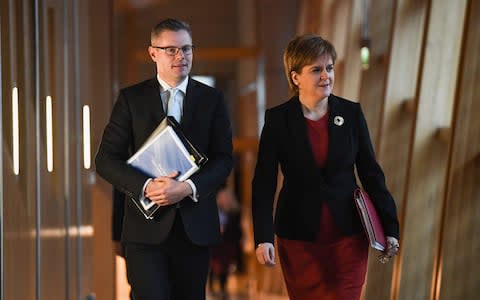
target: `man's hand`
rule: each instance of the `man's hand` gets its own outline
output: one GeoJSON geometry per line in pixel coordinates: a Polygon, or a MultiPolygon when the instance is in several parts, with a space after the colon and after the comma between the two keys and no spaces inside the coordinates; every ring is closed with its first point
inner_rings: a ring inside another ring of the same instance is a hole
{"type": "Polygon", "coordinates": [[[275,264],[275,251],[274,247],[272,243],[266,242],[267,243],[263,243],[259,244],[256,250],[256,256],[259,263],[263,265],[270,266],[274,266],[275,264]]]}
{"type": "Polygon", "coordinates": [[[180,182],[175,179],[178,175],[178,172],[174,172],[166,176],[158,177],[149,182],[145,190],[145,196],[157,204],[161,206],[166,206],[171,205],[177,203],[187,196],[192,194],[192,190],[190,185],[185,182],[180,182]]]}

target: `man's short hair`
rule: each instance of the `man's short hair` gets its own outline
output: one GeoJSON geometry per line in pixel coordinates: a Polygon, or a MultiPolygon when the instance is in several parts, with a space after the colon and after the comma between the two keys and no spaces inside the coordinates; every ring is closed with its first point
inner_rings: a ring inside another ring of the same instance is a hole
{"type": "Polygon", "coordinates": [[[191,38],[192,36],[192,31],[190,26],[187,22],[175,19],[168,18],[168,19],[163,20],[158,23],[152,28],[151,35],[151,39],[152,39],[160,35],[162,32],[167,31],[173,31],[178,32],[176,31],[184,30],[188,32],[191,38]]]}

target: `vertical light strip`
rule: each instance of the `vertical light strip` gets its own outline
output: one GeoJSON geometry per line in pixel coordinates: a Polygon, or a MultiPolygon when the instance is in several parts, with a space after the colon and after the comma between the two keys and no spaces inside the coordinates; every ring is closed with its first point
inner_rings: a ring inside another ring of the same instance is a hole
{"type": "Polygon", "coordinates": [[[91,153],[90,132],[90,109],[88,105],[84,105],[83,108],[83,148],[84,168],[88,170],[91,166],[91,153]]]}
{"type": "Polygon", "coordinates": [[[51,96],[47,96],[46,99],[46,124],[47,156],[47,168],[48,172],[52,172],[53,170],[53,127],[52,100],[51,96]]]}
{"type": "Polygon", "coordinates": [[[18,88],[14,87],[12,90],[12,144],[13,166],[13,171],[15,175],[19,175],[19,124],[18,101],[18,88]]]}
{"type": "Polygon", "coordinates": [[[369,67],[371,42],[370,41],[369,25],[370,21],[369,16],[370,18],[370,0],[363,0],[363,12],[361,28],[360,56],[361,66],[363,70],[367,70],[369,67]]]}
{"type": "Polygon", "coordinates": [[[256,83],[256,91],[257,97],[256,101],[257,107],[257,125],[258,123],[257,132],[257,136],[260,136],[264,123],[264,116],[266,104],[266,75],[265,77],[266,71],[266,60],[265,56],[262,52],[257,58],[256,83]]]}

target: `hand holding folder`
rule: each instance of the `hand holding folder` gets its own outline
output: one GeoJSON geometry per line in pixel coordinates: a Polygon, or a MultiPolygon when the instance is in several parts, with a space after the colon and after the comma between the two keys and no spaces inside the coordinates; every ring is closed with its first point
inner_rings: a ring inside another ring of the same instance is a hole
{"type": "MultiPolygon", "coordinates": [[[[183,133],[175,119],[171,117],[165,117],[142,146],[127,162],[128,164],[144,173],[152,178],[167,176],[173,172],[178,171],[179,173],[176,179],[179,181],[185,181],[193,174],[199,170],[207,161],[207,157],[198,150],[187,138],[183,133]]],[[[154,213],[158,210],[159,206],[147,199],[132,199],[137,206],[146,218],[152,218],[154,213]]]]}

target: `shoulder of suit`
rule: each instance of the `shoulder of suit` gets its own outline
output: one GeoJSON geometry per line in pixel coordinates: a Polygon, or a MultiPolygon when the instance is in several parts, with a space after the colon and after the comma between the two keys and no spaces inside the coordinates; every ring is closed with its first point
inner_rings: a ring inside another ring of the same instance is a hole
{"type": "Polygon", "coordinates": [[[206,93],[209,97],[213,96],[213,98],[218,99],[220,99],[216,97],[222,94],[222,92],[221,91],[215,88],[196,80],[190,77],[187,88],[187,93],[190,91],[196,93],[198,96],[198,93],[206,93]]]}
{"type": "Polygon", "coordinates": [[[352,101],[332,94],[329,98],[329,107],[330,111],[337,113],[350,113],[357,114],[360,109],[360,104],[357,102],[352,101]]]}
{"type": "Polygon", "coordinates": [[[331,94],[331,96],[329,98],[329,102],[335,104],[343,106],[352,107],[359,106],[359,103],[348,99],[344,98],[331,94]]]}
{"type": "MultiPolygon", "coordinates": [[[[336,106],[336,108],[341,109],[357,109],[360,105],[359,103],[348,99],[344,98],[331,94],[329,100],[329,104],[336,106]]],[[[290,109],[299,105],[299,101],[297,96],[295,96],[280,104],[267,109],[268,112],[271,113],[286,111],[290,109]]]]}
{"type": "Polygon", "coordinates": [[[190,77],[188,85],[189,84],[190,84],[196,87],[204,88],[206,89],[217,90],[217,89],[201,82],[190,77]]]}
{"type": "Polygon", "coordinates": [[[359,103],[340,97],[333,95],[331,95],[329,99],[329,113],[332,118],[341,117],[347,120],[357,120],[359,115],[361,112],[361,108],[359,103]]]}
{"type": "Polygon", "coordinates": [[[127,93],[125,94],[134,93],[138,93],[146,90],[146,88],[159,88],[159,84],[157,79],[154,77],[132,85],[130,86],[125,87],[120,90],[120,93],[127,93]]]}
{"type": "Polygon", "coordinates": [[[271,113],[281,113],[282,111],[286,111],[295,106],[298,105],[298,98],[296,95],[288,100],[280,104],[267,109],[268,112],[271,113]]]}

